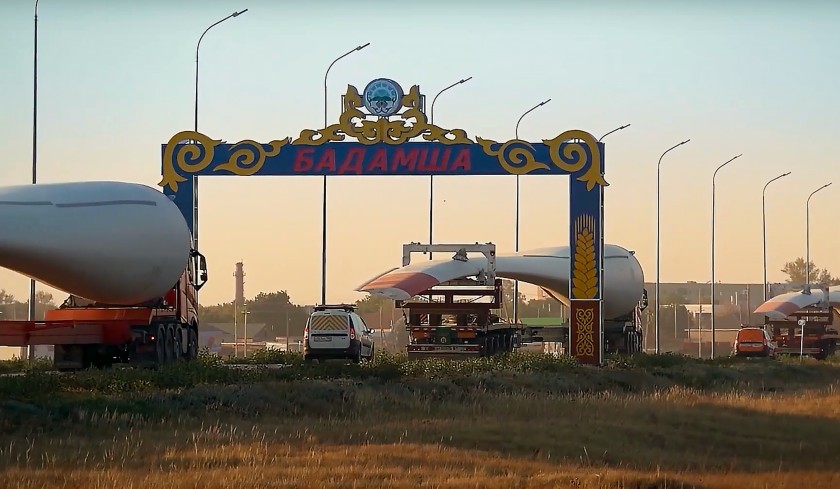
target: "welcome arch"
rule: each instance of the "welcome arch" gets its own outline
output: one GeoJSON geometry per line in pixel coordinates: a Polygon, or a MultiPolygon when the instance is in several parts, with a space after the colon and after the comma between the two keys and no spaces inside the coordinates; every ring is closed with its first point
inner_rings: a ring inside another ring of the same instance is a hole
{"type": "Polygon", "coordinates": [[[358,175],[399,176],[459,175],[463,176],[532,174],[569,176],[569,231],[571,279],[569,283],[571,354],[583,363],[601,364],[603,348],[603,191],[608,184],[604,178],[604,145],[589,133],[581,130],[568,130],[553,138],[534,143],[517,139],[500,142],[479,137],[471,138],[463,129],[446,129],[429,123],[422,108],[423,97],[417,84],[404,93],[395,81],[377,78],[366,87],[364,97],[350,84],[343,98],[343,110],[337,122],[319,130],[303,129],[297,138],[285,137],[264,144],[249,139],[230,144],[195,131],[180,131],[162,146],[162,179],[159,184],[182,212],[191,232],[195,230],[194,209],[198,206],[195,185],[196,177],[217,175],[268,176],[358,175]]]}

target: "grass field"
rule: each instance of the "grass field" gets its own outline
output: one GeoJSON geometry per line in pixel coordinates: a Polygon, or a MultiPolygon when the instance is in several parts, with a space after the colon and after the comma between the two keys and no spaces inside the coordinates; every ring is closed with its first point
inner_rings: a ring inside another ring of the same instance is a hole
{"type": "Polygon", "coordinates": [[[193,365],[177,365],[161,371],[95,371],[61,376],[36,370],[21,376],[0,378],[0,488],[105,488],[427,487],[722,488],[824,488],[840,486],[840,393],[837,389],[840,367],[830,362],[700,361],[666,355],[612,361],[604,368],[581,367],[563,359],[530,354],[501,359],[460,362],[412,362],[388,356],[368,365],[303,365],[292,357],[278,359],[293,364],[287,368],[235,370],[207,357],[193,365]]]}

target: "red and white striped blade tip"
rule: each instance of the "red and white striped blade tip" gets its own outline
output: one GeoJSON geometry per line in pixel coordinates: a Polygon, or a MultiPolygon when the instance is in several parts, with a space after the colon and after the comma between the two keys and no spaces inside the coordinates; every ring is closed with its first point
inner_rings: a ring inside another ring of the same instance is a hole
{"type": "Polygon", "coordinates": [[[395,300],[406,300],[442,282],[440,280],[426,273],[420,272],[394,272],[377,278],[369,282],[358,289],[359,291],[382,296],[395,300]]]}

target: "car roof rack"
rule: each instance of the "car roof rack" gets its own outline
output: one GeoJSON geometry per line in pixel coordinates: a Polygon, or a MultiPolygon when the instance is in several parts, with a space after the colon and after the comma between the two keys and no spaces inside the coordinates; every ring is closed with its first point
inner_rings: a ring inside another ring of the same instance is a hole
{"type": "Polygon", "coordinates": [[[358,307],[354,304],[348,304],[328,304],[318,305],[314,307],[314,311],[316,312],[330,310],[342,310],[348,312],[354,312],[358,307]]]}

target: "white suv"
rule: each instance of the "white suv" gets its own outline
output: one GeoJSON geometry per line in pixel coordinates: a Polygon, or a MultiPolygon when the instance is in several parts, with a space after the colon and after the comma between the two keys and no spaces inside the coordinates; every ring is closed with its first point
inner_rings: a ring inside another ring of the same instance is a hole
{"type": "Polygon", "coordinates": [[[308,319],[304,332],[304,359],[308,362],[314,359],[350,359],[357,363],[363,359],[372,360],[374,355],[373,330],[368,328],[364,321],[355,311],[355,305],[341,304],[339,305],[326,305],[316,306],[313,312],[308,319]]]}

